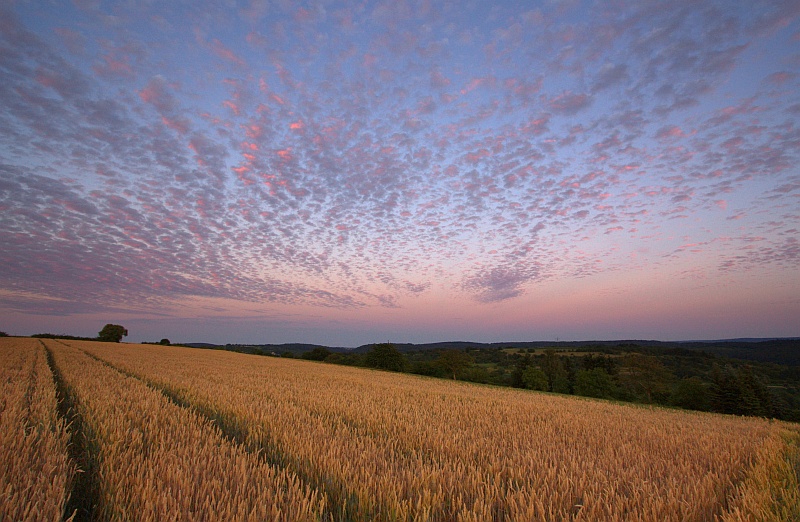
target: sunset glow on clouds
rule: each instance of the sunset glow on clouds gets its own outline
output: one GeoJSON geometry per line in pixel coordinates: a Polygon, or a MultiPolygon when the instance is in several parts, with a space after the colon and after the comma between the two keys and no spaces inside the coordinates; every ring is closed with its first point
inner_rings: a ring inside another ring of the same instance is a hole
{"type": "Polygon", "coordinates": [[[106,321],[124,324],[136,340],[232,342],[311,342],[343,346],[382,341],[605,339],[682,339],[800,335],[800,28],[799,2],[508,2],[228,2],[105,2],[78,0],[72,3],[2,2],[0,17],[0,329],[19,335],[48,331],[93,336],[106,321]]]}

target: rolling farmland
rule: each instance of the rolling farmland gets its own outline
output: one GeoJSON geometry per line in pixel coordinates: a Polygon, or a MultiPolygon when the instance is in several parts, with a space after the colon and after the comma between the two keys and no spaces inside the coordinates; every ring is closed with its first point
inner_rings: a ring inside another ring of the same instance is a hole
{"type": "MultiPolygon", "coordinates": [[[[2,420],[3,453],[10,454],[10,444],[32,448],[37,442],[21,436],[34,411],[48,411],[45,431],[54,441],[42,455],[59,464],[48,467],[47,483],[57,490],[50,520],[59,519],[71,490],[84,496],[83,505],[69,506],[105,520],[193,519],[200,513],[213,520],[627,520],[785,520],[797,506],[798,426],[766,420],[656,409],[292,360],[177,347],[27,339],[0,339],[4,393],[2,420]],[[70,426],[84,442],[74,463],[66,457],[64,420],[55,416],[55,385],[46,361],[49,356],[54,374],[75,419],[70,426]],[[72,487],[75,465],[86,472],[81,491],[72,487]]],[[[2,471],[4,512],[20,513],[41,501],[26,495],[7,496],[8,485],[28,465],[19,463],[2,471]]],[[[25,452],[16,450],[13,456],[22,460],[25,452]]]]}

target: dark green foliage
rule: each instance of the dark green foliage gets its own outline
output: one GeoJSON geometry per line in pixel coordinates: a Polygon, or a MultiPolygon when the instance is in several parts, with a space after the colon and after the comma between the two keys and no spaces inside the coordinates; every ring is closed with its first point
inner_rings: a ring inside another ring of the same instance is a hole
{"type": "Polygon", "coordinates": [[[324,362],[343,365],[345,357],[341,354],[332,352],[324,360],[323,358],[324,362]]]}
{"type": "Polygon", "coordinates": [[[531,355],[520,349],[516,357],[515,356],[514,368],[511,375],[511,386],[523,388],[526,387],[523,376],[525,372],[532,364],[532,359],[531,355]]]}
{"type": "Polygon", "coordinates": [[[574,393],[577,372],[579,371],[578,367],[573,361],[574,359],[570,357],[564,357],[563,362],[566,374],[566,380],[562,381],[558,389],[563,391],[558,391],[558,393],[574,393]]]}
{"type": "Polygon", "coordinates": [[[770,362],[788,366],[800,367],[800,339],[776,339],[757,342],[737,341],[702,343],[685,343],[693,350],[699,350],[722,357],[761,362],[770,362]]]}
{"type": "Polygon", "coordinates": [[[712,381],[710,397],[712,411],[740,415],[762,416],[767,417],[774,415],[773,399],[763,376],[757,375],[750,366],[744,366],[737,369],[730,365],[722,367],[714,366],[711,375],[712,381]]]}
{"type": "Polygon", "coordinates": [[[364,358],[364,362],[367,367],[400,372],[404,371],[406,366],[406,359],[404,355],[396,349],[392,343],[374,344],[364,358]]]}
{"type": "Polygon", "coordinates": [[[295,356],[293,352],[287,351],[285,351],[281,353],[281,357],[286,358],[295,358],[295,356]]]}
{"type": "Polygon", "coordinates": [[[581,363],[584,370],[592,370],[596,368],[601,368],[610,375],[617,375],[618,371],[617,365],[614,359],[606,355],[601,355],[588,354],[583,356],[581,363]]]}
{"type": "Polygon", "coordinates": [[[329,356],[330,356],[332,352],[326,348],[322,347],[317,347],[312,350],[301,354],[301,358],[306,360],[323,361],[329,356]]]}
{"type": "MultiPolygon", "coordinates": [[[[447,362],[453,351],[468,362],[467,366],[455,366],[455,377],[461,380],[503,386],[515,386],[567,394],[578,394],[636,402],[744,415],[760,415],[798,422],[800,418],[800,366],[740,361],[700,351],[704,347],[737,347],[746,343],[654,343],[559,343],[555,345],[540,343],[499,343],[488,345],[476,343],[455,342],[426,345],[426,349],[415,349],[415,345],[368,345],[352,350],[332,348],[324,361],[335,364],[370,367],[452,379],[454,367],[447,362]]],[[[314,351],[319,345],[303,344],[279,345],[227,345],[217,348],[252,353],[282,353],[286,357],[314,351]]],[[[800,350],[800,341],[783,342],[784,356],[791,356],[791,350],[800,350]]],[[[767,351],[757,356],[768,359],[771,344],[749,343],[767,351]]],[[[208,348],[215,346],[194,344],[195,347],[208,348]]]]}
{"type": "Polygon", "coordinates": [[[364,361],[365,355],[356,353],[333,353],[325,359],[326,362],[348,366],[365,366],[364,361]]]}
{"type": "Polygon", "coordinates": [[[415,374],[442,378],[447,377],[447,373],[445,369],[434,361],[417,361],[410,366],[410,372],[415,374]]]}
{"type": "Polygon", "coordinates": [[[575,394],[588,397],[609,399],[613,397],[615,390],[615,386],[611,376],[603,367],[596,367],[590,370],[581,370],[577,372],[575,384],[575,394]]]}
{"type": "Polygon", "coordinates": [[[167,345],[167,346],[171,344],[170,340],[166,338],[162,339],[159,342],[160,345],[167,345]]]}
{"type": "Polygon", "coordinates": [[[548,383],[548,391],[559,393],[571,393],[571,389],[572,385],[570,377],[571,362],[566,358],[556,355],[555,350],[546,350],[541,367],[546,376],[548,383]]]}
{"type": "Polygon", "coordinates": [[[110,324],[106,324],[98,335],[98,340],[104,342],[120,342],[122,338],[128,335],[127,329],[120,325],[110,324]]]}
{"type": "Polygon", "coordinates": [[[490,373],[486,368],[472,365],[461,372],[461,375],[463,380],[471,382],[487,384],[492,383],[492,377],[490,373]]]}
{"type": "Polygon", "coordinates": [[[711,402],[713,411],[724,413],[729,413],[736,414],[740,413],[741,394],[741,390],[735,370],[727,365],[723,370],[715,366],[712,376],[711,402]]]}
{"type": "Polygon", "coordinates": [[[1,331],[0,332],[0,337],[9,337],[9,334],[5,333],[7,332],[1,331]]]}
{"type": "Polygon", "coordinates": [[[549,387],[547,376],[540,368],[534,366],[530,366],[523,372],[522,379],[526,388],[541,391],[548,391],[549,387]]]}
{"type": "Polygon", "coordinates": [[[474,361],[465,351],[459,350],[443,350],[440,354],[436,361],[436,363],[444,369],[455,381],[458,375],[471,366],[474,361]]]}
{"type": "Polygon", "coordinates": [[[638,353],[631,353],[622,357],[618,372],[618,381],[625,395],[639,402],[650,403],[665,403],[669,399],[674,377],[671,371],[663,365],[657,357],[638,353]]]}
{"type": "Polygon", "coordinates": [[[682,379],[675,384],[669,403],[680,408],[702,411],[707,411],[710,405],[709,398],[709,386],[698,376],[691,377],[682,379]]]}
{"type": "Polygon", "coordinates": [[[31,335],[32,338],[47,339],[77,340],[82,340],[95,341],[99,339],[95,338],[91,338],[75,336],[63,334],[39,333],[41,334],[37,334],[31,335]]]}

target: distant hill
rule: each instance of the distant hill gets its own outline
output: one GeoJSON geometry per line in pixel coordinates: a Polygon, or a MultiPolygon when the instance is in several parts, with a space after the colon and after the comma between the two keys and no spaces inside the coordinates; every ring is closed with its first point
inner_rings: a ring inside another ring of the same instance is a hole
{"type": "Polygon", "coordinates": [[[700,343],[753,343],[771,341],[793,341],[800,340],[800,337],[772,337],[770,338],[734,338],[730,339],[708,340],[699,340],[679,341],[677,342],[700,343]]]}
{"type": "MultiPolygon", "coordinates": [[[[617,352],[621,349],[628,351],[638,346],[654,351],[669,350],[684,350],[699,351],[729,358],[794,366],[800,366],[800,338],[750,338],[696,341],[619,340],[607,341],[520,341],[485,343],[465,341],[454,341],[430,343],[393,343],[398,350],[405,353],[434,350],[495,349],[511,348],[516,349],[538,349],[551,348],[555,350],[596,351],[617,352]]],[[[222,349],[247,353],[268,353],[282,354],[288,352],[297,355],[322,347],[337,353],[367,353],[375,343],[367,344],[354,348],[334,347],[316,344],[300,343],[268,344],[233,344],[219,345],[207,343],[182,343],[185,347],[222,349]]]]}
{"type": "MultiPolygon", "coordinates": [[[[749,338],[702,341],[681,341],[680,342],[648,340],[580,341],[542,341],[485,343],[461,341],[413,344],[409,343],[394,343],[397,349],[405,353],[417,351],[455,349],[500,349],[504,348],[523,349],[536,349],[551,348],[556,350],[597,351],[617,352],[621,348],[628,351],[638,345],[653,350],[666,350],[675,349],[699,351],[730,358],[795,366],[800,366],[800,338],[773,338],[769,339],[749,338]]],[[[354,349],[353,353],[366,353],[373,345],[369,344],[354,349]]]]}
{"type": "Polygon", "coordinates": [[[673,344],[685,348],[702,351],[730,358],[773,363],[794,366],[800,366],[800,338],[787,338],[785,339],[757,340],[730,340],[697,342],[675,343],[673,344]]]}
{"type": "Polygon", "coordinates": [[[340,347],[331,347],[322,345],[303,343],[263,344],[229,344],[221,345],[206,343],[180,343],[181,346],[210,349],[221,349],[245,353],[263,353],[268,354],[273,353],[279,355],[288,352],[297,355],[307,352],[319,347],[325,348],[332,352],[345,353],[352,352],[352,349],[340,347]]]}
{"type": "MultiPolygon", "coordinates": [[[[624,340],[620,341],[520,341],[485,343],[466,341],[455,341],[417,344],[409,343],[393,343],[400,352],[409,352],[431,350],[443,350],[454,349],[458,350],[469,349],[536,349],[551,348],[559,350],[593,350],[605,347],[615,347],[621,344],[636,344],[646,346],[664,344],[658,341],[639,340],[635,341],[624,340]]],[[[354,349],[353,353],[366,353],[375,344],[367,344],[354,349]]]]}
{"type": "MultiPolygon", "coordinates": [[[[392,343],[403,353],[394,355],[402,362],[394,370],[433,377],[450,378],[499,386],[526,387],[565,394],[597,396],[623,401],[672,406],[731,414],[765,416],[800,423],[800,338],[785,339],[733,339],[709,341],[666,342],[649,340],[585,341],[565,342],[539,341],[486,343],[459,341],[415,344],[409,343],[392,343]],[[443,353],[444,350],[469,351],[456,357],[443,353]],[[447,366],[453,359],[456,369],[447,366]]],[[[367,354],[376,344],[363,345],[353,349],[302,343],[270,344],[228,344],[190,343],[191,346],[266,356],[291,356],[347,366],[376,367],[375,358],[367,354]]]]}

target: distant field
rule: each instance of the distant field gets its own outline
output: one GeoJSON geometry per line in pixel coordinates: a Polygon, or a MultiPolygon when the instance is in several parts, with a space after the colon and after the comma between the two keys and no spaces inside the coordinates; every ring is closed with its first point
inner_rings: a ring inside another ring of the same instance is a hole
{"type": "Polygon", "coordinates": [[[4,458],[16,465],[3,468],[0,484],[10,492],[35,452],[12,449],[43,444],[27,435],[37,423],[29,412],[47,409],[40,430],[50,442],[40,453],[55,464],[40,473],[61,495],[49,504],[29,491],[1,498],[0,519],[54,520],[57,510],[105,520],[193,519],[192,514],[220,520],[399,520],[700,521],[789,520],[799,515],[798,478],[800,428],[796,425],[759,419],[656,409],[294,360],[177,347],[31,339],[0,339],[0,377],[4,393],[0,421],[4,458]],[[32,505],[50,509],[48,517],[18,517],[32,505]],[[67,459],[63,421],[67,420],[74,441],[67,459]],[[71,409],[56,418],[55,391],[71,409]],[[42,379],[51,369],[57,379],[42,379]],[[74,464],[84,470],[76,479],[74,464]]]}

